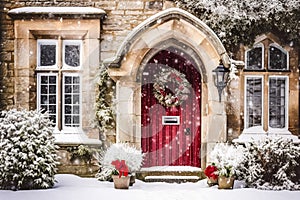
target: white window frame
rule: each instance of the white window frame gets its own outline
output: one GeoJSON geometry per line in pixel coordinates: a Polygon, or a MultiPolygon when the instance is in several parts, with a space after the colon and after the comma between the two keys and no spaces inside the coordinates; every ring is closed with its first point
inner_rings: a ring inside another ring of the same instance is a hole
{"type": "MultiPolygon", "coordinates": [[[[270,124],[269,107],[269,100],[268,103],[268,132],[274,133],[283,132],[288,132],[288,111],[289,105],[288,107],[289,98],[288,94],[289,88],[289,76],[285,76],[271,75],[273,76],[269,76],[268,81],[268,85],[269,83],[271,78],[284,78],[286,79],[285,92],[285,123],[285,127],[283,128],[274,128],[270,127],[269,122],[270,124]]],[[[268,99],[270,99],[269,87],[268,90],[268,99]]]]}
{"type": "Polygon", "coordinates": [[[260,47],[262,48],[262,56],[261,54],[262,58],[261,56],[262,61],[262,65],[260,69],[253,69],[256,70],[263,70],[264,68],[264,50],[265,52],[264,45],[261,43],[257,43],[259,44],[256,44],[252,47],[254,48],[248,49],[245,51],[245,69],[248,70],[254,70],[252,69],[248,69],[247,62],[248,64],[248,58],[247,53],[255,48],[260,47]]]}
{"type": "Polygon", "coordinates": [[[244,92],[244,112],[245,116],[244,121],[244,131],[242,132],[251,133],[264,133],[265,131],[263,130],[264,124],[264,111],[263,107],[262,105],[261,115],[261,126],[256,126],[247,128],[248,115],[247,106],[247,79],[250,78],[260,78],[262,82],[262,93],[261,106],[262,104],[263,106],[264,98],[264,76],[260,75],[246,75],[245,78],[244,83],[245,87],[244,92]]]}
{"type": "Polygon", "coordinates": [[[268,50],[268,70],[280,71],[284,71],[289,70],[289,52],[287,51],[279,45],[275,43],[273,43],[269,45],[268,50]],[[279,49],[286,54],[287,58],[287,62],[286,65],[287,63],[287,68],[285,69],[270,69],[270,47],[274,47],[279,49]]]}
{"type": "Polygon", "coordinates": [[[83,49],[82,40],[61,40],[63,41],[62,50],[62,60],[63,66],[62,68],[66,70],[79,70],[82,66],[83,49]],[[65,46],[68,45],[79,45],[80,51],[79,60],[80,62],[79,61],[79,66],[77,67],[70,66],[65,63],[65,46]]]}
{"type": "Polygon", "coordinates": [[[57,69],[58,67],[58,57],[59,53],[58,46],[58,40],[52,39],[40,39],[38,40],[37,41],[37,70],[42,70],[57,69]],[[41,66],[40,63],[41,62],[40,57],[41,55],[40,50],[40,46],[43,45],[55,45],[56,47],[56,56],[55,65],[49,66],[41,66]]]}
{"type": "MultiPolygon", "coordinates": [[[[40,99],[41,95],[41,76],[55,76],[56,78],[56,82],[58,85],[58,75],[57,73],[53,73],[49,72],[50,73],[37,73],[37,83],[38,83],[36,87],[37,89],[37,108],[41,108],[41,97],[40,99]]],[[[54,132],[58,132],[58,107],[56,104],[56,121],[54,129],[54,132]]],[[[56,86],[56,101],[57,103],[59,102],[58,95],[59,97],[58,93],[58,91],[57,87],[59,86],[56,86]]]]}
{"type": "Polygon", "coordinates": [[[62,132],[65,133],[78,133],[82,132],[82,77],[80,73],[70,73],[64,72],[62,75],[62,86],[61,84],[62,90],[62,96],[61,98],[62,100],[61,104],[62,108],[62,132]],[[79,102],[79,127],[69,127],[65,126],[65,122],[64,118],[65,114],[65,101],[64,96],[65,94],[64,79],[65,76],[79,76],[80,80],[80,89],[79,93],[80,95],[79,102]]]}

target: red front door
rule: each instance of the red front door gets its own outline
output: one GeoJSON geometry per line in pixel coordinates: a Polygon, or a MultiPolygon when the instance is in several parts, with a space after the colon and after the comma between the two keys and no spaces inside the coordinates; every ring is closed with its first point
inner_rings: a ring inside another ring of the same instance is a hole
{"type": "Polygon", "coordinates": [[[142,150],[146,154],[144,167],[173,165],[178,166],[191,166],[200,167],[200,141],[201,135],[200,131],[201,121],[201,78],[196,66],[192,59],[184,52],[175,48],[169,48],[160,51],[151,58],[145,67],[142,73],[142,100],[141,104],[142,120],[142,150]],[[181,98],[179,90],[188,89],[188,94],[186,98],[178,104],[168,105],[168,102],[160,98],[168,95],[173,96],[172,100],[181,98]],[[158,89],[154,89],[155,85],[157,86],[157,82],[163,83],[165,87],[158,89]],[[160,96],[154,95],[159,91],[160,96]]]}

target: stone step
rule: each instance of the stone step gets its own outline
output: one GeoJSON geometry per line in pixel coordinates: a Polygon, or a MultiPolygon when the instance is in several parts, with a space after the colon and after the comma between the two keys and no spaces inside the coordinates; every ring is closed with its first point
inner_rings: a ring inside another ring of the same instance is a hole
{"type": "Polygon", "coordinates": [[[161,175],[163,176],[146,176],[144,179],[145,182],[158,182],[175,183],[179,183],[192,182],[196,182],[200,180],[200,177],[196,176],[174,176],[174,175],[169,176],[165,176],[161,175]]]}
{"type": "Polygon", "coordinates": [[[136,178],[146,182],[166,182],[173,183],[192,182],[196,182],[206,177],[205,176],[201,168],[185,166],[159,166],[157,167],[143,168],[138,172],[136,174],[136,178]]]}

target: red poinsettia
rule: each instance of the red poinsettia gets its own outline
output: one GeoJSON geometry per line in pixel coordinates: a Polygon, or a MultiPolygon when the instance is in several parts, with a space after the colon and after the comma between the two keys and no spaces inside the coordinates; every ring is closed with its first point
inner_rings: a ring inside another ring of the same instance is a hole
{"type": "Polygon", "coordinates": [[[127,164],[126,166],[125,160],[115,160],[114,162],[113,160],[111,164],[114,165],[116,169],[119,173],[119,177],[123,176],[121,175],[128,176],[128,174],[129,170],[127,164]]]}
{"type": "Polygon", "coordinates": [[[205,175],[209,178],[216,179],[218,178],[218,176],[215,172],[218,170],[216,166],[213,164],[212,165],[208,165],[204,171],[205,175]]]}

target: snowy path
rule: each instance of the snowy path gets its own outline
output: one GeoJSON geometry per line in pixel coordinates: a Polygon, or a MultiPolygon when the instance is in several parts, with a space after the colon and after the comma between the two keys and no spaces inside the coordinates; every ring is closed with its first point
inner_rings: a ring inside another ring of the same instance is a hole
{"type": "Polygon", "coordinates": [[[57,175],[56,177],[57,183],[53,189],[41,190],[19,191],[15,192],[11,191],[0,190],[0,200],[99,200],[103,199],[112,200],[174,200],[216,200],[220,199],[225,200],[233,200],[237,199],[250,200],[300,200],[300,191],[266,191],[247,188],[242,188],[242,184],[239,182],[235,182],[235,189],[231,190],[219,190],[216,186],[209,188],[206,184],[205,180],[200,181],[197,183],[172,184],[162,183],[145,183],[137,180],[133,187],[128,190],[115,190],[112,182],[101,182],[91,178],[82,178],[72,175],[57,175]]]}

